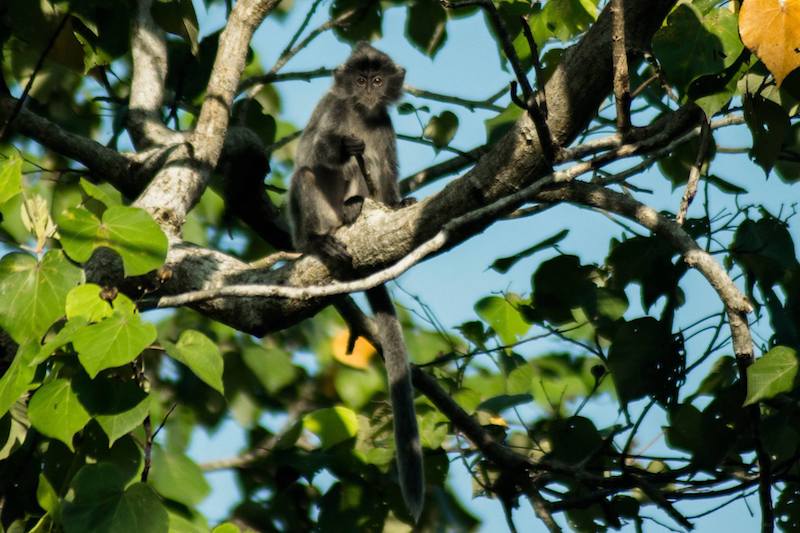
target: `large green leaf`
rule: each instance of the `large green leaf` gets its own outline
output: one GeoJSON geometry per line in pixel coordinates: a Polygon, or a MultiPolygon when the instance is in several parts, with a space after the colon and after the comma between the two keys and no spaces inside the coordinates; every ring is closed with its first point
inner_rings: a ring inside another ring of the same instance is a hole
{"type": "Polygon", "coordinates": [[[91,378],[95,377],[101,370],[121,366],[132,361],[156,339],[157,333],[155,326],[142,320],[130,301],[123,295],[118,295],[114,302],[115,309],[111,316],[98,323],[90,325],[77,331],[73,336],[72,341],[81,363],[91,378]]]}
{"type": "Polygon", "coordinates": [[[81,402],[107,435],[110,447],[120,438],[140,425],[149,412],[150,402],[150,396],[134,381],[130,379],[126,380],[114,377],[101,376],[93,380],[82,379],[76,381],[76,389],[81,402]]]}
{"type": "Polygon", "coordinates": [[[319,437],[322,448],[328,448],[334,445],[352,438],[356,436],[358,429],[358,420],[355,412],[343,406],[337,406],[330,408],[325,408],[314,411],[307,414],[303,417],[303,427],[319,437]]]}
{"type": "Polygon", "coordinates": [[[531,325],[524,320],[514,304],[518,302],[519,297],[510,293],[507,298],[496,296],[492,296],[481,299],[475,305],[475,311],[483,320],[489,324],[498,335],[504,344],[511,344],[515,342],[528,331],[531,325]]]}
{"type": "Polygon", "coordinates": [[[38,343],[34,341],[29,342],[19,346],[10,366],[8,367],[0,378],[0,416],[4,415],[24,392],[27,390],[33,379],[36,369],[33,365],[29,364],[39,349],[38,343]]]}
{"type": "Polygon", "coordinates": [[[88,283],[74,288],[67,294],[65,307],[67,318],[71,320],[77,317],[82,317],[89,322],[97,322],[109,316],[114,312],[109,302],[101,298],[100,294],[103,289],[99,285],[88,283]]]}
{"type": "Polygon", "coordinates": [[[675,401],[682,378],[685,361],[679,346],[663,323],[651,317],[644,317],[625,323],[620,326],[615,335],[608,356],[608,363],[620,400],[625,404],[648,395],[665,405],[675,401]]]}
{"type": "Polygon", "coordinates": [[[153,463],[151,477],[151,481],[156,491],[164,497],[191,506],[197,505],[206,498],[210,491],[210,486],[206,480],[200,467],[183,453],[169,452],[156,445],[153,449],[153,463]]]}
{"type": "Polygon", "coordinates": [[[168,515],[157,495],[149,486],[143,483],[135,483],[126,489],[124,476],[116,466],[104,463],[85,465],[72,480],[67,498],[63,505],[62,520],[65,533],[168,533],[168,515]]]}
{"type": "Polygon", "coordinates": [[[243,361],[253,373],[268,393],[273,394],[277,392],[294,381],[298,375],[298,369],[293,365],[290,355],[278,348],[264,348],[256,346],[246,348],[242,354],[243,361]]]}
{"type": "Polygon", "coordinates": [[[444,44],[447,37],[446,25],[447,21],[447,11],[437,2],[430,0],[417,0],[408,7],[405,33],[411,43],[428,56],[434,57],[444,44]]]}
{"type": "Polygon", "coordinates": [[[49,251],[39,263],[33,256],[22,253],[11,253],[0,259],[0,327],[8,333],[18,343],[22,343],[27,339],[41,337],[56,319],[64,315],[64,308],[66,296],[70,289],[80,281],[81,271],[67,260],[60,251],[49,251]]]}
{"type": "Polygon", "coordinates": [[[62,244],[68,255],[77,262],[87,262],[95,248],[103,246],[109,247],[118,253],[122,259],[126,276],[142,275],[161,266],[165,260],[168,247],[167,238],[149,214],[142,209],[123,206],[111,206],[103,213],[102,222],[86,209],[73,207],[64,211],[58,219],[59,229],[62,244]]]}
{"type": "Polygon", "coordinates": [[[22,159],[18,153],[14,152],[9,159],[0,163],[0,206],[9,199],[19,194],[22,190],[22,159]]]}
{"type": "Polygon", "coordinates": [[[224,390],[222,378],[224,366],[220,351],[216,344],[199,331],[191,330],[186,330],[181,335],[177,343],[161,342],[169,355],[189,367],[198,378],[222,394],[224,394],[224,390]]]}
{"type": "Polygon", "coordinates": [[[744,405],[749,405],[763,399],[771,398],[781,393],[792,390],[798,369],[797,353],[794,349],[784,346],[776,346],[769,351],[747,368],[747,394],[744,405]]]}
{"type": "Polygon", "coordinates": [[[29,403],[28,413],[31,423],[40,433],[63,442],[72,450],[72,437],[89,422],[90,416],[80,401],[71,381],[63,378],[59,378],[44,385],[36,391],[29,403]]]}
{"type": "Polygon", "coordinates": [[[720,10],[714,10],[705,16],[693,5],[685,3],[678,6],[669,17],[666,24],[653,37],[653,49],[665,72],[667,79],[676,85],[682,92],[686,91],[690,82],[702,75],[721,72],[735,61],[743,48],[738,36],[737,17],[731,13],[720,10]]]}

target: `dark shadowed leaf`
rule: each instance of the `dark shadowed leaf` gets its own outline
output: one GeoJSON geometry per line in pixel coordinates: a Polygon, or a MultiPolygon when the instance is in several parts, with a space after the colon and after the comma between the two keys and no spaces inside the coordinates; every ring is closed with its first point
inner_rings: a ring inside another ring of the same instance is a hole
{"type": "Polygon", "coordinates": [[[94,533],[168,533],[168,515],[157,495],[149,486],[143,483],[136,483],[125,489],[125,478],[114,465],[100,463],[84,466],[73,479],[70,488],[70,497],[63,503],[62,514],[63,527],[66,533],[84,533],[90,531],[94,533]]]}

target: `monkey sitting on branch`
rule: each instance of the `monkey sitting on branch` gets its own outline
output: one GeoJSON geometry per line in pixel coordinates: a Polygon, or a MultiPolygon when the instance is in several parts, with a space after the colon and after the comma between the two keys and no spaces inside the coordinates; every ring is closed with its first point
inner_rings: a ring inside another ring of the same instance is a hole
{"type": "MultiPolygon", "coordinates": [[[[293,244],[297,250],[315,255],[347,270],[352,268],[352,258],[342,243],[333,236],[337,229],[356,221],[366,197],[391,207],[401,207],[411,202],[401,199],[398,184],[396,136],[386,107],[400,99],[405,70],[394,63],[390,57],[362,41],[355,48],[345,63],[334,70],[334,84],[317,105],[300,139],[296,159],[296,169],[289,188],[288,209],[293,244]]],[[[365,292],[374,314],[388,377],[393,414],[396,455],[401,491],[406,505],[414,520],[418,521],[424,502],[424,476],[422,452],[413,401],[414,396],[409,365],[402,330],[387,289],[382,284],[365,292]]]]}

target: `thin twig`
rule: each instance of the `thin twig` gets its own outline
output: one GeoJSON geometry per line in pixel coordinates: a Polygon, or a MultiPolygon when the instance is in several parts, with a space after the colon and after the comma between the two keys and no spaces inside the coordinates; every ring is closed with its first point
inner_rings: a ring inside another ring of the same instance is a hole
{"type": "Polygon", "coordinates": [[[437,101],[459,105],[467,108],[471,110],[478,108],[501,112],[506,108],[495,104],[489,100],[475,100],[438,93],[432,91],[421,89],[405,84],[403,87],[404,91],[417,97],[437,101]]]}
{"type": "Polygon", "coordinates": [[[28,96],[36,77],[41,69],[45,60],[71,15],[71,9],[68,9],[62,18],[39,57],[20,97],[17,99],[16,104],[12,112],[0,129],[0,142],[5,141],[7,132],[9,131],[11,125],[21,110],[28,96]]]}
{"type": "Polygon", "coordinates": [[[700,144],[695,161],[690,171],[687,183],[676,219],[677,224],[683,225],[689,208],[696,194],[699,181],[703,165],[706,160],[709,143],[710,131],[708,120],[703,116],[701,124],[700,144]]]}

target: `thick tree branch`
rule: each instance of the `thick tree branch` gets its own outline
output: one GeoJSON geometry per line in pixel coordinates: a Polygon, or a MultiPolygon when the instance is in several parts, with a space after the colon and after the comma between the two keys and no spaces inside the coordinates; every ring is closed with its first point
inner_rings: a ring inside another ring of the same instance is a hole
{"type": "Polygon", "coordinates": [[[161,118],[161,109],[163,104],[167,69],[167,49],[164,33],[156,24],[151,15],[152,0],[139,0],[131,34],[131,46],[133,65],[129,105],[128,129],[134,144],[139,150],[155,145],[168,145],[180,142],[180,135],[166,127],[161,118]]]}
{"type": "MultiPolygon", "coordinates": [[[[547,164],[542,155],[530,117],[524,115],[512,129],[464,176],[448,184],[440,193],[413,206],[387,214],[381,223],[374,224],[365,217],[338,232],[336,237],[346,244],[360,275],[391,265],[433,237],[451,220],[481,208],[522,189],[546,174],[547,164]]],[[[560,145],[565,145],[586,126],[611,88],[611,27],[609,14],[606,9],[578,44],[568,50],[547,84],[548,122],[550,130],[560,145]]],[[[258,284],[302,287],[329,284],[334,279],[327,267],[311,256],[274,270],[259,270],[221,254],[188,246],[179,246],[170,251],[167,263],[177,272],[162,294],[168,295],[238,284],[258,284]]],[[[324,299],[298,300],[259,298],[230,299],[217,298],[195,305],[200,310],[243,331],[260,334],[280,329],[314,313],[327,303],[324,299]]],[[[641,22],[630,30],[629,45],[632,50],[644,49],[675,0],[629,0],[626,4],[630,17],[641,22]]],[[[448,248],[478,233],[497,219],[489,217],[469,225],[448,241],[448,248]]],[[[497,213],[497,218],[512,212],[520,205],[507,204],[507,212],[497,213]]],[[[168,196],[180,196],[180,189],[171,188],[168,196]]]]}
{"type": "MultiPolygon", "coordinates": [[[[132,159],[91,139],[69,132],[52,122],[22,107],[12,125],[12,130],[38,142],[43,146],[64,156],[80,162],[100,178],[108,180],[124,193],[132,196],[141,189],[131,171],[133,164],[132,159]]],[[[8,96],[0,96],[0,120],[4,120],[11,115],[19,102],[18,99],[8,96]]]]}
{"type": "Polygon", "coordinates": [[[242,0],[234,6],[225,29],[220,36],[217,53],[196,127],[184,149],[177,150],[151,182],[135,204],[149,210],[169,233],[177,234],[189,209],[195,205],[206,186],[211,172],[216,166],[221,153],[229,120],[231,105],[244,66],[252,35],[265,16],[278,4],[279,0],[242,0]]]}

